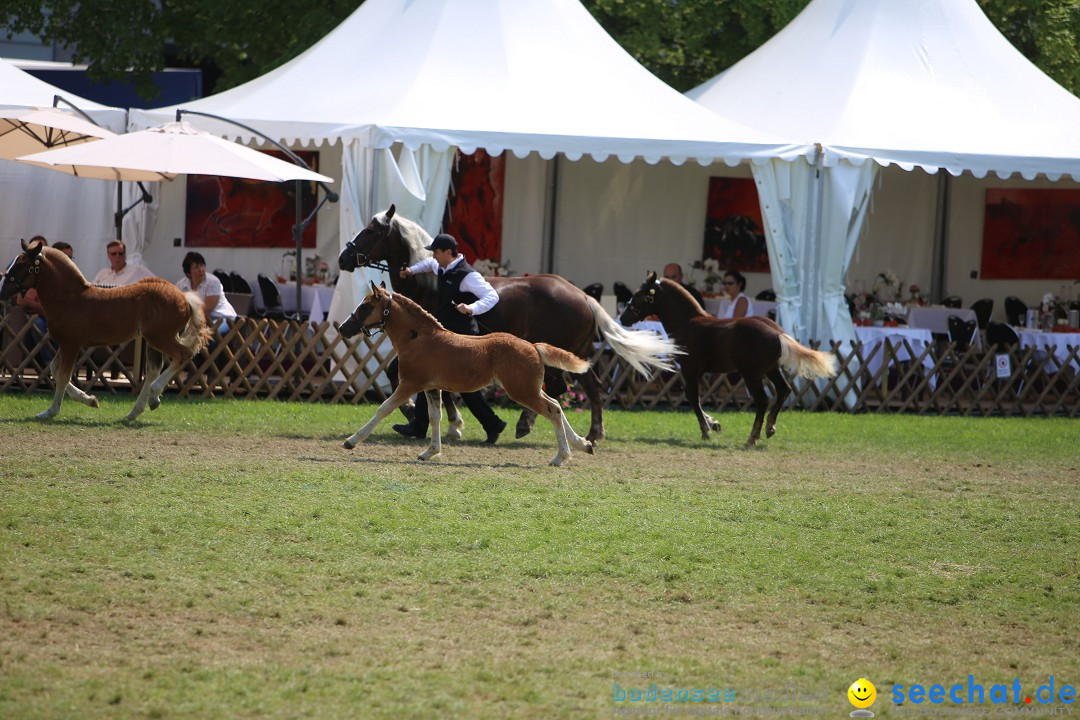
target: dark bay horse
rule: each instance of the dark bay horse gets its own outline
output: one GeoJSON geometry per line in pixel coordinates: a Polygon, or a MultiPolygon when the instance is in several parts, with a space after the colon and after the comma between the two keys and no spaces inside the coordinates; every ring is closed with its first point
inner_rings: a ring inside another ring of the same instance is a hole
{"type": "Polygon", "coordinates": [[[836,374],[836,358],[830,354],[806,348],[784,332],[779,325],[765,317],[719,319],[705,312],[679,284],[667,279],[658,280],[655,272],[650,272],[642,286],[633,296],[622,315],[623,323],[636,322],[650,315],[657,315],[668,333],[687,354],[680,360],[686,395],[697,416],[703,439],[708,439],[710,430],[719,432],[720,424],[701,409],[699,381],[702,373],[740,373],[754,399],[757,415],[746,446],[753,448],[759,438],[764,417],[770,403],[762,381],[766,376],[774,386],[775,396],[766,428],[767,437],[774,436],[776,419],[791,390],[780,368],[808,379],[830,377],[836,374]]]}
{"type": "Polygon", "coordinates": [[[510,398],[552,421],[558,440],[558,453],[549,463],[557,467],[570,457],[572,446],[592,454],[593,444],[578,436],[569,423],[559,404],[542,390],[546,366],[575,373],[588,371],[589,363],[568,352],[544,343],[530,343],[507,333],[492,333],[480,336],[465,336],[446,330],[432,315],[401,293],[392,294],[371,282],[371,291],[339,328],[345,338],[377,328],[386,333],[399,357],[399,384],[391,396],[381,404],[373,418],[343,444],[349,450],[367,438],[379,422],[417,392],[423,391],[430,406],[431,443],[418,458],[426,461],[441,453],[441,422],[440,389],[461,392],[480,390],[494,383],[502,387],[510,398]]]}
{"type": "Polygon", "coordinates": [[[166,280],[151,278],[123,287],[103,288],[91,285],[65,253],[38,243],[24,244],[23,250],[6,272],[0,287],[0,302],[34,287],[37,291],[48,323],[49,333],[60,349],[50,368],[56,387],[52,405],[36,417],[46,420],[58,414],[65,393],[91,407],[99,407],[97,398],[87,394],[69,381],[80,351],[87,346],[122,344],[141,333],[149,345],[146,381],[127,420],[133,420],[149,406],[152,411],[160,404],[160,394],[171,378],[193,355],[206,347],[212,332],[205,325],[201,301],[196,294],[182,292],[166,280]],[[161,373],[163,355],[171,358],[171,364],[161,373]]]}
{"type": "MultiPolygon", "coordinates": [[[[672,370],[669,358],[679,353],[673,343],[648,332],[629,330],[621,326],[592,298],[559,275],[537,275],[526,277],[486,277],[501,298],[495,307],[477,318],[481,333],[506,332],[531,342],[545,342],[587,359],[598,336],[643,375],[655,370],[672,370]]],[[[351,272],[361,265],[389,271],[393,291],[406,295],[434,314],[437,294],[435,275],[428,273],[403,279],[398,277],[398,269],[431,256],[424,248],[432,241],[430,235],[414,222],[396,215],[395,205],[385,212],[377,214],[343,250],[338,259],[340,270],[351,272]]],[[[601,390],[598,378],[591,371],[582,376],[582,384],[591,406],[591,424],[587,439],[596,442],[604,437],[601,390]]],[[[545,387],[551,396],[557,397],[567,390],[561,374],[548,372],[545,387]]],[[[517,425],[517,438],[529,433],[535,415],[526,409],[517,425]]]]}

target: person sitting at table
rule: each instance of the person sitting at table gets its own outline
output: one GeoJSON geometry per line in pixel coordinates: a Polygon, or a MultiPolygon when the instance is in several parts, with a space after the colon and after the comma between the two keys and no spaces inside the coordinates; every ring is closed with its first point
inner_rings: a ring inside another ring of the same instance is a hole
{"type": "Polygon", "coordinates": [[[107,255],[109,266],[99,271],[92,282],[97,285],[117,287],[132,284],[142,279],[156,277],[150,269],[142,265],[128,264],[126,258],[126,247],[121,240],[112,240],[107,245],[107,255]]]}
{"type": "Polygon", "coordinates": [[[725,273],[722,282],[723,291],[730,301],[718,317],[725,318],[737,318],[751,316],[753,307],[752,300],[745,294],[746,278],[739,271],[732,270],[725,273]]]}
{"type": "Polygon", "coordinates": [[[208,326],[212,327],[215,319],[222,320],[217,332],[224,336],[229,332],[229,324],[239,316],[225,295],[222,283],[216,276],[206,272],[206,261],[200,253],[191,251],[187,253],[182,262],[182,267],[185,277],[175,283],[180,290],[197,294],[203,302],[203,312],[208,326]]]}
{"type": "Polygon", "coordinates": [[[704,299],[696,288],[683,282],[683,272],[680,265],[676,263],[669,263],[664,268],[663,277],[678,283],[687,290],[703,309],[705,306],[704,299]]]}

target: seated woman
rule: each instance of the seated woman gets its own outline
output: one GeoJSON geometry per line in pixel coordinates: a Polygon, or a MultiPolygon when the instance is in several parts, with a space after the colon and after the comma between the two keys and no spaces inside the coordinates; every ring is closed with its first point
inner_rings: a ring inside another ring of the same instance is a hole
{"type": "Polygon", "coordinates": [[[214,319],[222,319],[218,331],[223,336],[229,332],[229,323],[237,318],[237,313],[226,297],[221,281],[215,275],[207,273],[205,258],[199,252],[188,252],[181,263],[185,277],[176,283],[181,291],[196,293],[204,302],[203,310],[208,325],[212,326],[214,319]]]}
{"type": "Polygon", "coordinates": [[[746,317],[752,315],[752,300],[745,294],[746,280],[738,271],[731,270],[725,273],[722,283],[724,292],[730,301],[720,315],[721,318],[733,318],[746,317]]]}

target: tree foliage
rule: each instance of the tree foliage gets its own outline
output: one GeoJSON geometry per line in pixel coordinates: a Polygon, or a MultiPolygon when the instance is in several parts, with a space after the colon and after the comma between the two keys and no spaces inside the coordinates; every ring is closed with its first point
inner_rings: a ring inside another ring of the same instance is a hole
{"type": "MultiPolygon", "coordinates": [[[[169,66],[200,66],[210,71],[206,90],[217,92],[253,79],[298,55],[336,27],[360,4],[355,0],[327,0],[311,4],[280,0],[5,0],[0,6],[0,27],[12,32],[30,31],[45,40],[71,49],[74,61],[87,64],[91,79],[134,79],[143,97],[154,98],[151,73],[169,66]]],[[[582,0],[591,13],[626,50],[661,79],[683,92],[719,73],[762,44],[799,13],[809,0],[582,0]]],[[[977,0],[990,19],[1019,50],[1046,73],[1075,94],[1080,94],[1080,0],[977,0]]],[[[346,68],[332,68],[327,71],[351,72],[346,68]]]]}

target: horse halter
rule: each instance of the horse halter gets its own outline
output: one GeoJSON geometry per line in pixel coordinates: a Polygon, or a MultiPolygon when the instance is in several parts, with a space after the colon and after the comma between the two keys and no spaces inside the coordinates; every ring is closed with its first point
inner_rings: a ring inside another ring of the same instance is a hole
{"type": "MultiPolygon", "coordinates": [[[[391,303],[389,298],[380,319],[378,323],[370,325],[361,325],[361,331],[365,337],[371,338],[376,332],[385,332],[385,325],[388,319],[390,313],[391,303]]],[[[355,316],[355,310],[353,314],[355,316]]]]}
{"type": "Polygon", "coordinates": [[[28,287],[22,284],[33,275],[39,274],[41,270],[41,260],[40,253],[35,255],[31,264],[30,262],[26,273],[20,277],[12,274],[12,270],[18,262],[19,257],[16,257],[4,272],[0,273],[0,282],[11,282],[15,287],[19,293],[25,295],[26,291],[34,286],[32,285],[28,287]]]}
{"type": "MultiPolygon", "coordinates": [[[[356,242],[368,227],[363,229],[347,244],[346,249],[350,250],[355,257],[356,267],[367,267],[389,273],[393,272],[387,261],[372,261],[366,254],[361,252],[356,246],[356,242]]],[[[389,225],[386,228],[386,234],[389,234],[389,225]]]]}

